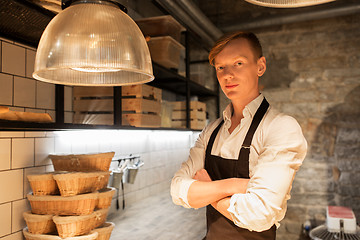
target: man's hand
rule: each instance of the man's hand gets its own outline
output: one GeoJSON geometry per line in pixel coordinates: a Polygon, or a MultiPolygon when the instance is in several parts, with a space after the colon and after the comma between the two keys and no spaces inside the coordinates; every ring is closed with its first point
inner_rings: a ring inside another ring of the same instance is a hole
{"type": "Polygon", "coordinates": [[[198,170],[193,178],[193,179],[201,181],[210,182],[212,181],[209,175],[205,169],[201,169],[199,170],[198,170]]]}
{"type": "MultiPolygon", "coordinates": [[[[233,194],[240,193],[245,193],[246,191],[247,185],[249,181],[249,179],[239,178],[230,178],[223,181],[230,183],[226,185],[228,192],[228,196],[232,196],[233,194]]],[[[199,181],[207,182],[211,182],[212,180],[208,173],[205,169],[201,169],[196,172],[194,177],[192,178],[199,181]]]]}
{"type": "Polygon", "coordinates": [[[205,169],[199,169],[196,173],[193,179],[198,180],[191,184],[188,193],[188,201],[191,207],[196,208],[200,208],[205,206],[216,202],[226,197],[230,197],[234,194],[239,193],[245,193],[249,179],[237,178],[231,178],[214,181],[213,182],[208,173],[205,169]]]}

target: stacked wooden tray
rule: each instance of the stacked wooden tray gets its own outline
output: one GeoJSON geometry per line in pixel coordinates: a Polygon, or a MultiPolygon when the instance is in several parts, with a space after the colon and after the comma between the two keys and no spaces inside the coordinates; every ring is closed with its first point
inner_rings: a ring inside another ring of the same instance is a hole
{"type": "MultiPolygon", "coordinates": [[[[198,101],[191,101],[190,104],[190,128],[193,129],[199,130],[203,129],[206,125],[206,104],[202,102],[198,101]]],[[[177,128],[186,128],[186,102],[184,101],[179,101],[177,102],[172,102],[173,107],[172,116],[172,127],[177,128]]]]}
{"type": "Polygon", "coordinates": [[[161,108],[162,90],[148,85],[132,85],[122,87],[122,104],[123,116],[122,114],[123,125],[129,125],[137,127],[161,127],[161,118],[160,116],[161,108]]]}
{"type": "Polygon", "coordinates": [[[107,187],[110,174],[109,169],[110,163],[105,163],[104,159],[113,158],[114,152],[109,153],[72,155],[49,155],[53,161],[55,172],[27,176],[34,193],[26,195],[31,205],[31,211],[23,213],[27,226],[23,231],[26,240],[32,240],[59,239],[70,238],[74,240],[92,240],[98,239],[109,240],[114,224],[110,223],[106,223],[106,220],[113,196],[115,192],[115,188],[107,187]],[[103,171],[107,167],[107,171],[103,171]]]}
{"type": "MultiPolygon", "coordinates": [[[[161,107],[162,90],[148,85],[143,84],[141,85],[122,86],[122,117],[123,125],[129,125],[139,127],[160,127],[161,121],[160,115],[161,107]]],[[[73,94],[74,98],[73,103],[75,113],[73,123],[111,125],[114,123],[113,106],[113,88],[107,87],[74,87],[73,94]]]]}

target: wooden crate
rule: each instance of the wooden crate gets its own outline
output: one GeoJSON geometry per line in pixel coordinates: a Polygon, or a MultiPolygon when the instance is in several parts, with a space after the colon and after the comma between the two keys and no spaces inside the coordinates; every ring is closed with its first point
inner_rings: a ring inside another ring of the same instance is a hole
{"type": "MultiPolygon", "coordinates": [[[[152,115],[159,115],[161,111],[161,97],[162,91],[160,89],[146,85],[134,85],[132,86],[126,86],[122,87],[122,106],[124,125],[128,124],[134,126],[154,127],[159,126],[158,117],[152,115]]],[[[112,125],[114,120],[113,111],[113,87],[74,87],[73,94],[74,97],[73,102],[74,116],[73,123],[112,125]]]]}
{"type": "Polygon", "coordinates": [[[159,101],[149,100],[141,98],[124,98],[126,99],[122,99],[122,111],[125,112],[147,113],[153,113],[159,115],[161,111],[161,102],[159,101]]]}
{"type": "Polygon", "coordinates": [[[122,108],[123,112],[122,119],[123,125],[129,125],[137,127],[161,127],[161,118],[160,116],[161,108],[162,90],[148,85],[133,85],[131,86],[126,86],[122,87],[122,108]]]}
{"type": "Polygon", "coordinates": [[[83,124],[89,124],[112,125],[114,120],[113,119],[113,87],[79,87],[77,86],[73,88],[73,111],[74,109],[73,121],[74,123],[83,124]]]}
{"type": "MultiPolygon", "coordinates": [[[[190,128],[193,129],[199,130],[203,129],[206,125],[206,104],[202,102],[196,101],[191,101],[190,104],[190,128]]],[[[184,101],[180,101],[176,102],[172,102],[173,106],[172,119],[172,127],[177,128],[185,128],[186,126],[186,102],[184,101]]]]}
{"type": "MultiPolygon", "coordinates": [[[[190,119],[198,119],[205,120],[206,118],[206,112],[204,111],[195,110],[191,110],[190,113],[190,119]]],[[[186,119],[186,111],[180,110],[176,111],[176,110],[172,112],[172,119],[175,120],[182,119],[186,119]]]]}
{"type": "Polygon", "coordinates": [[[85,124],[104,125],[112,125],[114,122],[114,118],[112,113],[75,113],[73,119],[74,123],[85,124]]]}
{"type": "MultiPolygon", "coordinates": [[[[206,125],[206,120],[195,119],[191,119],[193,120],[190,120],[190,128],[193,129],[198,130],[202,130],[206,125]]],[[[175,128],[186,128],[186,120],[173,120],[172,123],[172,127],[175,128]]]]}
{"type": "Polygon", "coordinates": [[[142,85],[135,85],[123,86],[122,89],[122,95],[123,97],[127,97],[142,98],[150,100],[155,100],[160,101],[162,98],[162,90],[158,88],[153,87],[148,85],[140,84],[142,85]]]}
{"type": "MultiPolygon", "coordinates": [[[[205,103],[198,101],[190,101],[190,109],[193,110],[195,109],[201,111],[206,111],[206,103],[205,103]]],[[[186,110],[186,102],[184,101],[178,101],[176,102],[172,102],[173,106],[173,110],[186,110]]]]}
{"type": "Polygon", "coordinates": [[[133,113],[129,114],[122,114],[122,119],[123,125],[128,125],[138,127],[160,127],[161,125],[161,118],[159,115],[153,114],[152,114],[133,113]]]}

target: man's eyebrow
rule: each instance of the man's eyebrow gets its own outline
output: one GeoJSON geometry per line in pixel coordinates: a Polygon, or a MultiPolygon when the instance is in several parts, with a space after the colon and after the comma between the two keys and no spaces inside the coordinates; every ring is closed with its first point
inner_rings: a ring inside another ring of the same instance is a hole
{"type": "MultiPolygon", "coordinates": [[[[235,61],[240,58],[244,58],[248,60],[249,58],[247,56],[241,55],[239,55],[235,57],[230,60],[235,61]]],[[[219,65],[223,64],[220,62],[221,63],[214,61],[214,66],[219,65]]]]}

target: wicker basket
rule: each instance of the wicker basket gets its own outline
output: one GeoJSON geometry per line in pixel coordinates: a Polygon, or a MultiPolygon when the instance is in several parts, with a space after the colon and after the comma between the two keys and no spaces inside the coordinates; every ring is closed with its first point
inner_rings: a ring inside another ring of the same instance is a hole
{"type": "Polygon", "coordinates": [[[110,175],[110,171],[99,171],[95,172],[75,172],[71,173],[59,174],[53,176],[57,184],[60,191],[61,196],[72,196],[84,193],[94,192],[94,191],[102,189],[107,186],[110,175]]]}
{"type": "Polygon", "coordinates": [[[59,190],[57,186],[56,182],[53,178],[53,174],[52,173],[48,173],[46,174],[28,175],[27,177],[28,179],[34,195],[55,195],[59,194],[59,190]]]}
{"type": "Polygon", "coordinates": [[[94,212],[96,216],[95,227],[96,228],[102,225],[106,222],[106,220],[108,213],[109,209],[101,209],[94,211],[94,212]]]}
{"type": "Polygon", "coordinates": [[[98,236],[97,240],[109,240],[113,229],[115,225],[114,223],[110,222],[106,222],[100,227],[93,230],[96,232],[98,232],[98,236]]]}
{"type": "Polygon", "coordinates": [[[54,215],[40,215],[32,214],[29,210],[28,212],[24,212],[23,215],[25,221],[28,227],[28,231],[31,233],[36,234],[44,234],[49,233],[56,232],[56,228],[55,224],[52,219],[54,215]]]}
{"type": "Polygon", "coordinates": [[[76,154],[64,155],[49,155],[50,159],[51,159],[53,164],[56,171],[108,171],[113,157],[116,152],[106,152],[108,153],[86,154],[82,154],[74,155],[76,154]]]}
{"type": "Polygon", "coordinates": [[[116,190],[116,189],[112,187],[110,187],[100,190],[99,191],[98,199],[97,201],[96,208],[101,209],[109,208],[110,207],[112,202],[112,198],[116,190]]]}
{"type": "Polygon", "coordinates": [[[60,237],[64,238],[82,235],[88,233],[95,228],[96,219],[96,215],[94,211],[92,214],[79,216],[55,216],[54,215],[53,220],[56,225],[57,230],[60,237]]]}
{"type": "MultiPolygon", "coordinates": [[[[39,234],[35,234],[29,233],[27,228],[24,228],[23,231],[24,236],[26,240],[62,240],[64,239],[59,236],[55,235],[39,234]]],[[[96,240],[98,236],[98,233],[94,231],[91,231],[89,234],[80,236],[66,238],[66,240],[96,240]]]]}
{"type": "Polygon", "coordinates": [[[94,210],[98,196],[98,191],[93,193],[83,194],[79,195],[66,197],[60,196],[35,196],[28,193],[27,197],[30,202],[32,213],[39,214],[67,215],[82,215],[91,214],[94,210]]]}

